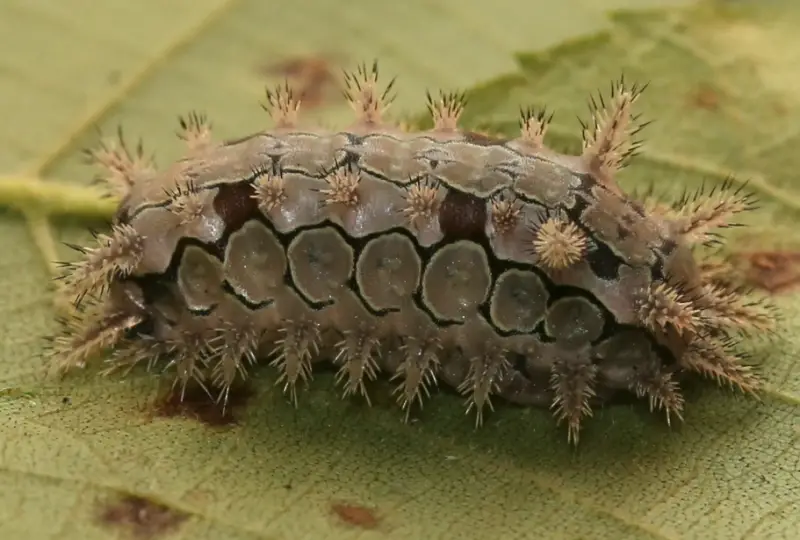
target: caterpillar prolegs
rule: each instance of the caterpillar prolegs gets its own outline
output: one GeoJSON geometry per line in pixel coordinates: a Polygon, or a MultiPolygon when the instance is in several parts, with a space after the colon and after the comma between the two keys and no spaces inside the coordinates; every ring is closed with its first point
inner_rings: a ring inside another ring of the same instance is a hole
{"type": "Polygon", "coordinates": [[[143,363],[168,369],[181,389],[194,380],[225,406],[231,386],[261,361],[276,367],[276,382],[296,405],[318,362],[333,362],[343,396],[370,398],[370,382],[383,374],[392,381],[397,402],[406,417],[440,384],[461,393],[478,426],[496,399],[552,409],[574,443],[593,408],[622,393],[637,395],[671,419],[681,418],[684,402],[679,384],[685,375],[700,374],[754,393],[761,382],[737,351],[738,334],[771,328],[770,309],[711,279],[693,251],[736,214],[754,208],[753,198],[729,181],[711,193],[690,195],[667,207],[638,200],[622,192],[614,177],[640,147],[638,118],[631,110],[645,88],[616,80],[610,94],[590,99],[591,120],[583,125],[583,151],[576,156],[556,153],[544,144],[551,115],[531,109],[521,111],[519,137],[504,139],[458,128],[465,96],[453,92],[427,96],[433,129],[413,133],[386,121],[393,82],[382,88],[376,63],[346,75],[346,96],[355,113],[355,123],[342,130],[305,129],[297,125],[302,103],[286,84],[267,91],[265,108],[274,120],[272,129],[227,142],[214,140],[207,119],[195,113],[181,119],[179,136],[187,143],[184,157],[158,171],[140,147],[130,148],[121,137],[87,153],[120,201],[110,232],[97,235],[95,247],[76,247],[83,258],[65,265],[63,280],[78,309],[54,342],[55,361],[60,370],[81,367],[102,351],[111,371],[143,363]]]}

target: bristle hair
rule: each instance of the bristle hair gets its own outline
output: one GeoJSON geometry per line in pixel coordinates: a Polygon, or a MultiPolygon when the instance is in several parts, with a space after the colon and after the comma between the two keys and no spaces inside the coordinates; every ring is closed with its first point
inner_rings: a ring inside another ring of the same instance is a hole
{"type": "Polygon", "coordinates": [[[97,180],[104,183],[108,187],[110,195],[122,199],[128,194],[133,184],[147,179],[154,173],[155,169],[154,157],[145,155],[143,143],[140,138],[134,148],[129,147],[121,126],[118,126],[116,138],[104,138],[95,149],[87,149],[83,151],[84,156],[89,163],[100,166],[104,171],[97,180]]]}
{"type": "Polygon", "coordinates": [[[580,260],[588,246],[588,240],[586,236],[577,226],[566,218],[558,215],[552,216],[547,215],[541,224],[531,229],[533,236],[531,249],[538,257],[540,263],[549,268],[556,270],[567,268],[580,260]]]}
{"type": "Polygon", "coordinates": [[[592,118],[590,123],[582,123],[583,137],[583,158],[596,179],[614,191],[620,191],[614,180],[614,176],[639,149],[642,142],[633,138],[646,124],[638,124],[638,116],[632,114],[632,107],[648,85],[641,86],[635,85],[629,87],[622,76],[618,81],[612,82],[607,104],[603,95],[591,96],[589,106],[592,118]]]}
{"type": "Polygon", "coordinates": [[[464,93],[450,93],[440,92],[438,98],[434,98],[430,92],[426,92],[427,107],[434,123],[434,130],[442,132],[454,132],[458,130],[458,121],[462,114],[466,105],[466,97],[464,93]]]}
{"type": "Polygon", "coordinates": [[[394,100],[392,92],[396,79],[390,80],[383,92],[379,92],[378,85],[379,74],[377,61],[375,61],[369,69],[366,64],[359,65],[356,72],[344,72],[345,85],[344,96],[357,115],[357,123],[367,126],[381,124],[384,115],[394,100]]]}
{"type": "Polygon", "coordinates": [[[297,127],[299,109],[301,104],[301,101],[290,87],[287,80],[281,85],[277,85],[274,89],[265,89],[266,103],[262,104],[262,108],[266,111],[273,120],[277,129],[289,129],[297,127]]]}
{"type": "Polygon", "coordinates": [[[64,283],[66,291],[74,295],[74,304],[78,306],[87,294],[94,293],[100,295],[104,294],[112,280],[126,277],[136,268],[143,256],[144,247],[142,238],[133,227],[126,225],[113,225],[109,235],[103,234],[95,235],[99,247],[93,248],[83,248],[69,245],[84,255],[83,260],[75,263],[60,263],[66,272],[59,277],[64,283]]]}
{"type": "Polygon", "coordinates": [[[553,118],[553,113],[548,115],[546,110],[542,109],[538,111],[532,108],[520,109],[520,122],[521,140],[533,150],[538,150],[544,148],[544,139],[548,128],[553,118]]]}
{"type": "Polygon", "coordinates": [[[551,407],[556,417],[559,422],[566,421],[568,428],[568,442],[578,445],[580,426],[582,418],[592,416],[590,401],[595,395],[594,386],[597,373],[597,366],[590,363],[574,363],[561,361],[553,364],[550,382],[554,397],[551,407]]]}

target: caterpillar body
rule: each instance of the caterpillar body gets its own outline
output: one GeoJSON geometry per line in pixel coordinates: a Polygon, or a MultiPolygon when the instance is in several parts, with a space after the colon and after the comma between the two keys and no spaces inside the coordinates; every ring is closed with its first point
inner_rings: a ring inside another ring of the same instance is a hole
{"type": "Polygon", "coordinates": [[[633,393],[670,418],[682,418],[681,377],[696,372],[754,393],[761,382],[736,351],[736,336],[747,329],[768,329],[772,321],[767,309],[709,278],[691,248],[708,240],[737,213],[753,208],[753,198],[729,182],[708,195],[686,196],[671,207],[635,200],[621,191],[614,177],[641,145],[634,137],[641,127],[631,109],[644,88],[616,81],[609,96],[590,100],[592,120],[583,126],[583,154],[563,155],[547,148],[543,141],[551,118],[544,111],[522,110],[520,137],[508,140],[462,130],[457,125],[465,103],[463,94],[427,95],[434,128],[412,133],[385,121],[393,81],[381,90],[376,63],[346,75],[346,95],[357,116],[354,124],[338,132],[298,127],[300,102],[286,83],[267,92],[267,108],[275,127],[234,141],[214,141],[205,117],[195,114],[181,119],[180,137],[186,141],[186,155],[159,172],[140,147],[132,150],[120,139],[87,152],[121,200],[110,231],[92,248],[74,246],[84,256],[65,265],[63,281],[79,308],[55,340],[56,366],[63,370],[81,366],[103,349],[114,351],[105,360],[113,370],[143,363],[170,369],[181,388],[195,380],[225,406],[231,386],[262,359],[277,368],[277,382],[296,405],[318,362],[333,361],[343,395],[370,398],[369,383],[382,373],[391,378],[405,419],[440,383],[460,392],[479,426],[495,398],[518,404],[552,408],[573,442],[594,407],[620,394],[633,393]]]}

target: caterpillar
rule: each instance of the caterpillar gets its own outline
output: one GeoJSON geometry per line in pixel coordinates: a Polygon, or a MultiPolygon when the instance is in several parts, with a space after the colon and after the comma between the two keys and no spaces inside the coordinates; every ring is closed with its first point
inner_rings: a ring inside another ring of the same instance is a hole
{"type": "Polygon", "coordinates": [[[749,332],[771,331],[774,316],[766,304],[752,300],[736,286],[718,282],[693,248],[722,240],[716,232],[738,214],[756,208],[754,196],[730,180],[708,193],[699,191],[668,205],[624,194],[615,177],[643,145],[637,137],[644,125],[632,109],[646,87],[615,80],[609,94],[590,98],[591,121],[582,123],[582,154],[564,155],[546,147],[545,136],[553,116],[545,110],[521,109],[519,137],[508,139],[458,128],[466,100],[461,92],[426,95],[433,127],[414,132],[386,120],[395,81],[380,85],[377,62],[345,73],[344,93],[355,114],[355,122],[342,131],[299,128],[301,100],[285,82],[267,91],[264,107],[272,118],[273,128],[234,140],[215,141],[206,117],[196,112],[181,118],[178,136],[186,142],[185,156],[158,171],[141,146],[128,146],[122,134],[85,153],[120,202],[109,231],[98,234],[95,247],[70,246],[81,254],[80,260],[63,263],[62,282],[77,307],[53,341],[54,366],[61,372],[86,366],[91,358],[103,356],[107,374],[142,364],[170,372],[176,389],[199,383],[224,408],[232,386],[263,360],[276,369],[275,383],[297,407],[318,363],[332,364],[343,396],[370,399],[370,383],[386,375],[406,421],[439,386],[461,394],[478,427],[495,401],[551,409],[557,423],[566,424],[568,443],[577,443],[581,427],[595,408],[620,396],[636,396],[671,419],[683,419],[682,379],[699,374],[754,394],[762,383],[738,345],[749,332]]]}

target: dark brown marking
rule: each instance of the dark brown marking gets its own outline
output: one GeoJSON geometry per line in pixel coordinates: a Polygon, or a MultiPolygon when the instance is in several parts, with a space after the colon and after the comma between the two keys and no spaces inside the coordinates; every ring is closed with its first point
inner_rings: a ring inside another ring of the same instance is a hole
{"type": "Polygon", "coordinates": [[[136,539],[153,539],[177,529],[190,516],[186,513],[163,504],[152,501],[136,495],[127,494],[112,502],[103,504],[98,515],[98,522],[102,525],[124,530],[136,539]]]}
{"type": "Polygon", "coordinates": [[[780,251],[763,251],[743,254],[747,264],[745,279],[751,285],[764,290],[772,294],[784,293],[800,285],[800,252],[780,251]]]}
{"type": "Polygon", "coordinates": [[[452,189],[449,189],[439,209],[439,219],[440,227],[446,240],[480,240],[485,238],[485,233],[488,216],[485,201],[477,196],[452,189]]]}
{"type": "Polygon", "coordinates": [[[333,62],[322,57],[298,57],[264,68],[265,73],[269,75],[279,74],[289,80],[301,99],[303,108],[316,108],[332,97],[340,95],[335,91],[337,86],[337,78],[334,73],[333,62]]]}
{"type": "Polygon", "coordinates": [[[495,137],[482,133],[469,131],[464,133],[464,135],[466,142],[482,146],[496,146],[505,144],[508,140],[506,139],[495,137]]]}
{"type": "Polygon", "coordinates": [[[331,504],[331,511],[337,515],[339,519],[349,525],[369,530],[377,529],[381,521],[373,509],[359,505],[352,504],[344,502],[335,502],[331,504]]]}
{"type": "Polygon", "coordinates": [[[213,201],[214,209],[224,222],[226,226],[227,231],[232,231],[237,229],[258,213],[258,201],[253,197],[254,191],[252,184],[248,182],[239,182],[234,184],[224,184],[218,187],[218,192],[213,201]]]}
{"type": "Polygon", "coordinates": [[[179,386],[156,399],[153,408],[153,417],[183,417],[198,421],[212,427],[223,427],[238,424],[237,414],[248,402],[254,393],[251,387],[245,384],[231,388],[227,405],[223,414],[223,407],[210,396],[197,384],[188,384],[182,400],[181,399],[181,390],[179,386]]]}

